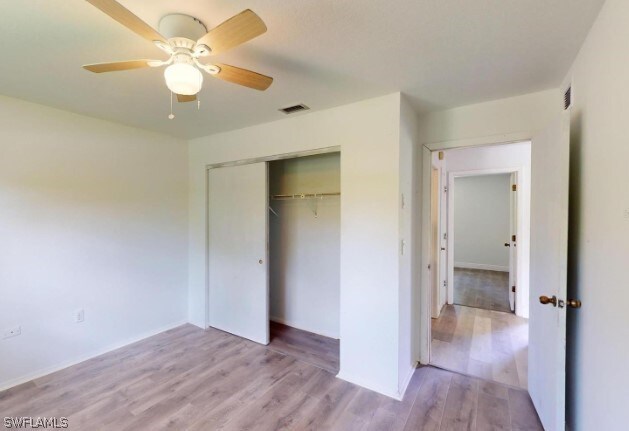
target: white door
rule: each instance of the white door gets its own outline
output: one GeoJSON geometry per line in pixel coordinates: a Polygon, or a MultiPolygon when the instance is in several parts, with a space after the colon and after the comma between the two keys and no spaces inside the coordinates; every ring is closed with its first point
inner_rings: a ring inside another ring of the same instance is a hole
{"type": "Polygon", "coordinates": [[[209,267],[209,324],[213,327],[264,344],[269,343],[268,266],[268,179],[266,162],[240,166],[215,168],[209,171],[208,227],[209,267]]]}
{"type": "Polygon", "coordinates": [[[517,246],[516,242],[517,238],[517,192],[517,173],[511,173],[510,186],[510,238],[508,238],[509,250],[509,301],[511,311],[515,311],[515,295],[517,275],[517,246]]]}
{"type": "Polygon", "coordinates": [[[562,302],[566,300],[568,209],[569,163],[569,135],[570,123],[568,112],[563,112],[562,117],[533,139],[532,147],[530,255],[530,301],[528,386],[531,397],[546,431],[565,431],[565,372],[566,350],[566,309],[562,302]],[[544,305],[539,301],[542,296],[555,299],[556,305],[549,303],[544,305]]]}

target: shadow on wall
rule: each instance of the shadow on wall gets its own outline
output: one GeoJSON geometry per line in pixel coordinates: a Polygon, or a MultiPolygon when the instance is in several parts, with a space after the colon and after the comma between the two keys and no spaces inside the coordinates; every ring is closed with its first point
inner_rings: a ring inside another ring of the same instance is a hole
{"type": "MultiPolygon", "coordinates": [[[[581,247],[579,234],[581,223],[579,215],[581,211],[581,202],[582,178],[580,170],[582,159],[582,148],[581,144],[582,128],[582,112],[574,111],[571,116],[570,149],[569,207],[568,257],[567,294],[568,298],[581,298],[578,280],[578,273],[579,251],[581,247]]],[[[575,411],[576,405],[574,394],[578,393],[578,380],[576,376],[579,346],[578,347],[580,329],[579,324],[579,312],[568,307],[567,314],[566,338],[567,343],[566,360],[566,413],[567,425],[569,429],[576,429],[578,424],[570,422],[576,417],[575,411]]]]}

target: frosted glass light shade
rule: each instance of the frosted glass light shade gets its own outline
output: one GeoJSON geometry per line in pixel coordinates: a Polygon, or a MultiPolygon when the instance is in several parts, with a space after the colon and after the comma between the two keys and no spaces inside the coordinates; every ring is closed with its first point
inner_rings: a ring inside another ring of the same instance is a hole
{"type": "Polygon", "coordinates": [[[195,66],[185,63],[178,63],[168,66],[165,70],[164,75],[167,87],[175,94],[188,95],[195,95],[200,91],[203,81],[203,75],[195,66]]]}

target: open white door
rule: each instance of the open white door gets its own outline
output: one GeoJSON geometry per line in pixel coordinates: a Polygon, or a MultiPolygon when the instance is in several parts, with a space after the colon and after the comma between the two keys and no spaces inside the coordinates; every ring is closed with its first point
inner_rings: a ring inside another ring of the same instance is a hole
{"type": "Polygon", "coordinates": [[[264,344],[269,343],[268,266],[268,185],[267,164],[263,162],[241,166],[216,168],[209,171],[208,227],[209,257],[209,324],[213,327],[264,344]]]}
{"type": "Polygon", "coordinates": [[[517,226],[518,222],[517,217],[517,173],[511,173],[510,182],[510,214],[509,263],[509,301],[511,311],[515,311],[515,295],[517,275],[517,246],[516,242],[517,238],[517,226]]]}
{"type": "Polygon", "coordinates": [[[529,362],[528,386],[531,397],[546,431],[565,431],[565,373],[566,351],[566,311],[564,302],[566,298],[568,210],[569,163],[569,137],[570,119],[565,111],[560,118],[532,140],[531,204],[530,271],[529,362]],[[544,305],[539,299],[543,296],[550,298],[551,302],[544,305]]]}

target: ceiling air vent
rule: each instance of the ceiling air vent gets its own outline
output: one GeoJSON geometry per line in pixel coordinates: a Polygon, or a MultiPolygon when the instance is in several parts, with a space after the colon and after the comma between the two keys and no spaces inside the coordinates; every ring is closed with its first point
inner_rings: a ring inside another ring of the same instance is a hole
{"type": "Polygon", "coordinates": [[[572,103],[571,86],[570,88],[569,86],[564,95],[564,109],[566,110],[571,107],[572,103]]]}
{"type": "Polygon", "coordinates": [[[295,105],[279,109],[279,111],[280,111],[286,114],[292,114],[310,109],[309,107],[303,104],[297,104],[299,105],[295,105]]]}

